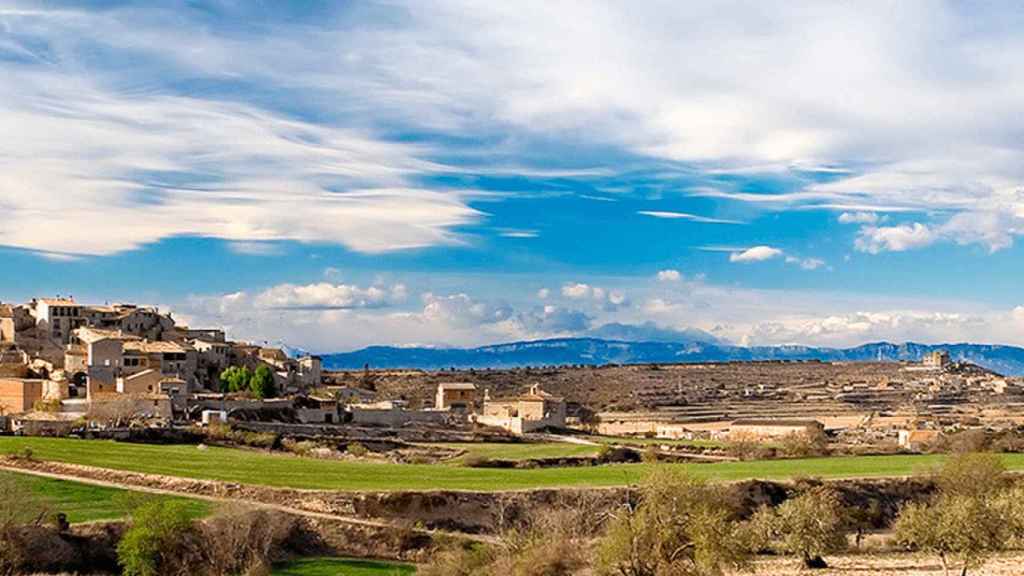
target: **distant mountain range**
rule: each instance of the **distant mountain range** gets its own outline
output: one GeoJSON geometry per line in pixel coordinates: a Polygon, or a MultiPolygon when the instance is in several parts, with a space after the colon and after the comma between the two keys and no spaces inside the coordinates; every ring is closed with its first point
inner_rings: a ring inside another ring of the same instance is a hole
{"type": "Polygon", "coordinates": [[[745,347],[705,342],[667,342],[611,340],[596,338],[565,338],[510,343],[471,348],[413,348],[374,346],[351,352],[322,355],[325,369],[360,369],[367,365],[373,368],[414,368],[432,370],[447,368],[502,368],[583,364],[591,365],[769,360],[874,361],[916,361],[934,350],[947,350],[954,361],[967,361],[1005,375],[1024,375],[1024,348],[1008,346],[971,344],[967,343],[934,345],[911,343],[896,344],[881,342],[843,349],[810,347],[793,345],[745,347]]]}

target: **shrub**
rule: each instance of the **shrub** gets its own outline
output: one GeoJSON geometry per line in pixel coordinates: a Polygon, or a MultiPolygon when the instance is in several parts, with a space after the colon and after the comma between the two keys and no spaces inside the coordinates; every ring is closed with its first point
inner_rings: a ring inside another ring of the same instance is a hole
{"type": "Polygon", "coordinates": [[[643,462],[649,464],[655,464],[659,462],[659,452],[656,446],[650,446],[643,450],[641,457],[643,462]]]}
{"type": "Polygon", "coordinates": [[[596,500],[580,499],[562,502],[544,512],[519,518],[516,525],[503,531],[499,543],[492,545],[459,545],[444,548],[436,554],[430,563],[416,572],[420,576],[493,576],[569,576],[578,573],[587,566],[586,550],[590,541],[596,534],[594,522],[596,500]]]}
{"type": "Polygon", "coordinates": [[[203,564],[211,576],[230,576],[238,574],[269,574],[271,565],[286,558],[285,545],[296,531],[297,523],[294,517],[275,512],[247,509],[243,507],[228,507],[203,524],[201,529],[205,548],[205,560],[203,564]]]}
{"type": "Polygon", "coordinates": [[[742,435],[735,435],[729,440],[726,450],[727,454],[743,461],[768,459],[775,457],[775,450],[763,444],[756,438],[752,436],[742,435]]]}
{"type": "Polygon", "coordinates": [[[197,531],[189,515],[187,506],[184,502],[169,500],[155,500],[141,505],[132,512],[130,525],[117,547],[118,561],[121,565],[125,576],[183,576],[195,573],[193,567],[201,565],[201,548],[197,531]]]}
{"type": "Polygon", "coordinates": [[[678,471],[662,469],[654,472],[645,482],[641,490],[640,505],[622,510],[612,522],[598,549],[597,566],[599,574],[620,576],[703,575],[717,574],[727,567],[741,567],[748,559],[748,547],[742,531],[732,516],[722,488],[710,485],[678,471]]]}
{"type": "Polygon", "coordinates": [[[781,445],[779,450],[784,456],[792,458],[803,458],[827,455],[828,451],[828,439],[824,432],[820,430],[816,430],[812,432],[796,433],[787,435],[781,439],[781,445]]]}
{"type": "Polygon", "coordinates": [[[755,543],[758,547],[798,555],[806,568],[826,568],[827,564],[822,557],[828,554],[841,551],[847,547],[846,526],[843,507],[837,493],[829,487],[818,486],[784,502],[776,508],[763,507],[755,515],[752,525],[756,536],[755,543]]]}
{"type": "Polygon", "coordinates": [[[0,575],[9,576],[26,572],[34,556],[31,544],[32,529],[41,527],[48,515],[48,510],[44,503],[38,499],[29,487],[14,477],[2,476],[0,480],[0,575]]]}
{"type": "Polygon", "coordinates": [[[419,568],[417,572],[418,576],[483,576],[493,573],[487,569],[495,561],[495,553],[492,547],[478,544],[472,545],[461,545],[444,549],[436,553],[428,564],[419,568]]]}
{"type": "Polygon", "coordinates": [[[361,458],[367,456],[370,451],[366,446],[358,442],[351,442],[346,447],[346,451],[350,454],[356,457],[361,458]]]}

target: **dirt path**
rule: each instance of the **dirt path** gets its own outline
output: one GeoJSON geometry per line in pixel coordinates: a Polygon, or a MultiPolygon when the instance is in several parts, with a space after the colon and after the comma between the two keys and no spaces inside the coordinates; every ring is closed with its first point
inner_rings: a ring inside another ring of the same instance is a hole
{"type": "MultiPolygon", "coordinates": [[[[401,527],[385,522],[323,512],[318,512],[280,504],[275,504],[249,498],[216,496],[192,492],[99,479],[82,475],[69,474],[64,471],[58,473],[0,463],[0,470],[13,473],[24,474],[49,479],[69,481],[96,486],[150,494],[188,498],[223,504],[243,504],[259,508],[273,510],[297,516],[370,528],[393,530],[401,527]]],[[[433,536],[446,536],[455,538],[472,540],[485,543],[497,543],[496,539],[490,536],[447,531],[410,528],[412,532],[433,536]]]]}

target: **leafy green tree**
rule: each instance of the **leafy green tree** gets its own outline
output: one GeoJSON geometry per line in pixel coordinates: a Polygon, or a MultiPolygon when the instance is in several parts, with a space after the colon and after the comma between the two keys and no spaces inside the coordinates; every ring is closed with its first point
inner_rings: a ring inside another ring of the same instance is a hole
{"type": "Polygon", "coordinates": [[[253,377],[253,373],[246,367],[230,366],[220,373],[221,390],[225,392],[240,392],[250,390],[250,383],[253,377]]]}
{"type": "Polygon", "coordinates": [[[249,382],[249,388],[255,397],[259,399],[276,397],[277,393],[273,373],[268,366],[261,364],[252,376],[249,382]]]}
{"type": "Polygon", "coordinates": [[[828,554],[845,550],[847,546],[846,532],[847,526],[841,501],[837,493],[829,487],[819,486],[784,502],[776,508],[763,507],[757,513],[753,521],[754,529],[759,538],[759,547],[767,547],[779,552],[798,555],[806,568],[826,568],[827,564],[822,557],[828,554]]]}
{"type": "Polygon", "coordinates": [[[198,544],[198,531],[190,517],[188,507],[183,501],[155,500],[144,503],[132,512],[130,526],[123,536],[117,547],[118,560],[125,576],[176,576],[191,573],[197,562],[201,562],[201,553],[198,544]]]}
{"type": "Polygon", "coordinates": [[[679,471],[659,468],[646,480],[641,490],[641,498],[638,506],[626,509],[613,520],[606,535],[599,544],[597,555],[598,574],[610,576],[659,576],[665,574],[684,576],[709,576],[721,574],[725,569],[742,567],[749,560],[749,549],[742,527],[734,518],[722,487],[708,484],[679,471]]]}

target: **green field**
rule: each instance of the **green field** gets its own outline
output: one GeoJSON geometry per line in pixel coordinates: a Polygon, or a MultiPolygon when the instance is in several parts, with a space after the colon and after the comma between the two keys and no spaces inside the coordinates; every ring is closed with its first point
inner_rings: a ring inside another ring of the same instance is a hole
{"type": "MultiPolygon", "coordinates": [[[[553,487],[590,486],[618,486],[637,483],[651,471],[653,465],[633,464],[585,467],[529,469],[497,469],[323,460],[224,448],[199,449],[188,445],[152,445],[117,443],[111,441],[21,437],[0,437],[0,453],[17,453],[31,447],[35,458],[145,473],[293,488],[373,491],[454,489],[488,491],[553,487]]],[[[749,479],[783,479],[798,476],[812,476],[824,478],[895,476],[911,475],[933,467],[943,460],[939,455],[897,455],[715,463],[663,465],[690,470],[696,476],[722,481],[749,479]]],[[[1011,469],[1024,470],[1024,454],[1009,454],[1003,458],[1011,469]]]]}
{"type": "MultiPolygon", "coordinates": [[[[54,512],[66,513],[69,522],[74,523],[118,519],[127,516],[132,507],[142,499],[155,498],[172,498],[164,496],[154,496],[75,482],[51,479],[0,471],[0,479],[10,479],[31,489],[41,502],[54,512]]],[[[190,513],[195,517],[202,517],[209,513],[209,504],[203,501],[181,498],[174,498],[188,503],[190,513]]]]}
{"type": "Polygon", "coordinates": [[[465,455],[450,462],[455,463],[461,463],[466,457],[478,457],[493,460],[520,461],[535,459],[567,458],[595,456],[599,452],[599,447],[567,443],[554,442],[550,443],[452,443],[424,444],[424,446],[434,446],[466,451],[465,455]]]}
{"type": "Polygon", "coordinates": [[[415,573],[415,568],[409,565],[386,562],[364,560],[325,558],[298,560],[276,568],[272,572],[273,576],[407,576],[415,573]]]}
{"type": "Polygon", "coordinates": [[[711,440],[658,439],[656,438],[634,437],[590,436],[589,435],[588,440],[602,444],[615,445],[640,446],[660,445],[679,446],[686,446],[700,448],[724,448],[728,446],[726,442],[711,440]]]}

